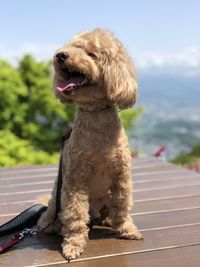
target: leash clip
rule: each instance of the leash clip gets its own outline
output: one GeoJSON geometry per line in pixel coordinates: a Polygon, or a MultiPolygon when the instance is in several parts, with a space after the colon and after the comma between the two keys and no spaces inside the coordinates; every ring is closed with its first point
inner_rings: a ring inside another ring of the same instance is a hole
{"type": "Polygon", "coordinates": [[[17,235],[19,235],[19,238],[22,239],[26,236],[30,234],[31,233],[31,229],[27,228],[25,228],[25,229],[18,233],[17,235]]]}
{"type": "Polygon", "coordinates": [[[25,236],[29,235],[31,230],[27,228],[26,228],[20,232],[9,237],[5,239],[1,242],[0,243],[0,253],[4,252],[7,249],[13,246],[17,243],[21,241],[25,236]]]}

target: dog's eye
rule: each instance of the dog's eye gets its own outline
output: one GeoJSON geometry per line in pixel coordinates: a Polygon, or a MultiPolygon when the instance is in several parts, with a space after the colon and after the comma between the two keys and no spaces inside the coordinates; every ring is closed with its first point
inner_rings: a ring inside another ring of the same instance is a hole
{"type": "Polygon", "coordinates": [[[94,53],[90,52],[88,52],[87,55],[94,59],[98,58],[97,57],[94,53]]]}

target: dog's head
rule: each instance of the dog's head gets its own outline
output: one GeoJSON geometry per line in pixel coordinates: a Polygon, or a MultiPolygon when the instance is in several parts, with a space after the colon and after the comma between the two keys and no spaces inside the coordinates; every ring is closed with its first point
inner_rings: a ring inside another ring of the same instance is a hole
{"type": "Polygon", "coordinates": [[[105,104],[116,105],[123,109],[130,107],[134,104],[137,98],[137,85],[133,63],[132,62],[121,43],[108,31],[97,28],[95,30],[81,33],[72,38],[64,47],[58,50],[54,56],[53,63],[55,71],[54,82],[54,87],[57,95],[62,102],[71,103],[75,103],[79,105],[89,104],[90,105],[100,104],[105,105],[105,104]]]}

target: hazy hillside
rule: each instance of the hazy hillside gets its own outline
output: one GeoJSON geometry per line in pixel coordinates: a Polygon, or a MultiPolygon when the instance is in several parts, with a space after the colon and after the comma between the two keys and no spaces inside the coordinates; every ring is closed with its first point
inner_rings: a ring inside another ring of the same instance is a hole
{"type": "Polygon", "coordinates": [[[144,105],[145,111],[134,134],[132,145],[147,154],[151,154],[161,145],[166,145],[168,149],[167,158],[172,157],[182,152],[189,151],[192,147],[200,142],[200,77],[185,77],[165,75],[141,75],[139,78],[139,98],[138,105],[144,105]]]}

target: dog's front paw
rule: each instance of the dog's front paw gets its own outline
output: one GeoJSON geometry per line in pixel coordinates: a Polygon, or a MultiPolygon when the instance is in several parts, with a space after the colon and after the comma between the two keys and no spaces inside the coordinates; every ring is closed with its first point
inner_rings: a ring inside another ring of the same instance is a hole
{"type": "Polygon", "coordinates": [[[142,240],[143,238],[142,234],[137,230],[134,230],[132,231],[123,232],[120,234],[120,238],[124,239],[135,240],[142,240]]]}
{"type": "Polygon", "coordinates": [[[83,251],[83,248],[79,247],[81,246],[76,246],[69,243],[65,241],[63,241],[62,246],[62,253],[65,259],[69,262],[70,262],[70,260],[76,259],[76,258],[80,256],[80,255],[83,251]]]}
{"type": "Polygon", "coordinates": [[[142,240],[143,238],[142,234],[141,234],[137,228],[133,223],[128,221],[129,222],[125,222],[117,228],[117,230],[120,234],[120,238],[134,240],[142,240]]]}

